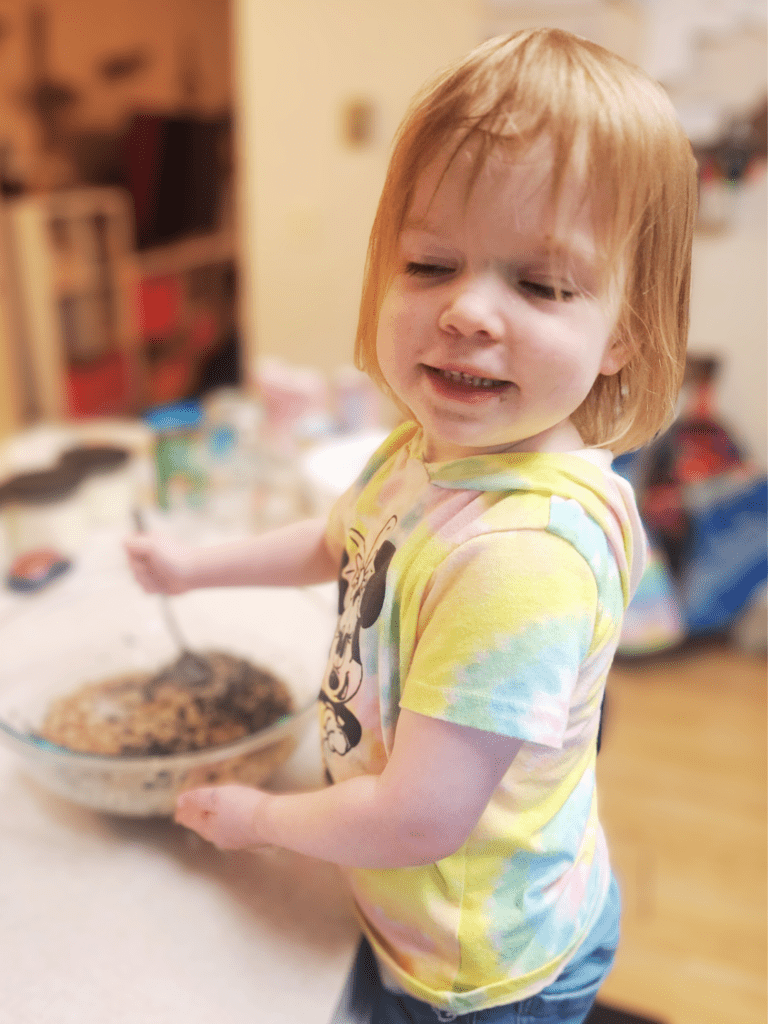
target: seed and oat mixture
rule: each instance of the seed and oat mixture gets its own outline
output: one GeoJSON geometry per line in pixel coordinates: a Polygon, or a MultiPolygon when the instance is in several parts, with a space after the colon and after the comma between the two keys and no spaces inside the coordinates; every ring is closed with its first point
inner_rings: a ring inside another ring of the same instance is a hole
{"type": "Polygon", "coordinates": [[[49,709],[39,733],[45,740],[76,751],[112,755],[158,755],[184,753],[228,743],[265,728],[293,710],[291,698],[286,686],[275,676],[243,659],[219,651],[193,656],[186,654],[155,674],[135,673],[88,684],[54,702],[49,709]]]}

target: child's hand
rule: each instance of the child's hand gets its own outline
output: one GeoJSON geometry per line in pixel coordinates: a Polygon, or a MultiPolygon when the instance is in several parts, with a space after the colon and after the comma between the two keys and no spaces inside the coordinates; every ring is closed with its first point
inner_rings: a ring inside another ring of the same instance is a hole
{"type": "Polygon", "coordinates": [[[266,793],[249,787],[235,784],[195,789],[180,794],[176,802],[175,821],[193,830],[221,849],[232,850],[257,847],[264,844],[259,835],[258,826],[261,808],[267,797],[266,793]]]}
{"type": "Polygon", "coordinates": [[[148,593],[180,594],[192,587],[191,576],[191,562],[189,550],[168,539],[152,534],[135,534],[125,539],[124,546],[132,572],[139,583],[148,593]]]}

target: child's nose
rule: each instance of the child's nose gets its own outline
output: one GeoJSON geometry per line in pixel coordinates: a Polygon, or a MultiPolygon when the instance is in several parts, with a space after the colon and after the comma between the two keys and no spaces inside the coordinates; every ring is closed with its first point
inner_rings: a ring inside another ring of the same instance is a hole
{"type": "Polygon", "coordinates": [[[500,308],[495,281],[489,276],[484,275],[459,279],[448,296],[438,322],[440,329],[454,336],[468,337],[477,335],[489,339],[498,339],[504,332],[504,319],[500,308]]]}

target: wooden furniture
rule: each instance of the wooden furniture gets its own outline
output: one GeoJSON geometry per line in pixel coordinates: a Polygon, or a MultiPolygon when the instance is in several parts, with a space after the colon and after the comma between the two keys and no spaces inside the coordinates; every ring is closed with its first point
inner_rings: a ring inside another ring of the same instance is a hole
{"type": "Polygon", "coordinates": [[[135,299],[138,271],[134,248],[132,210],[128,196],[121,189],[89,188],[19,198],[7,204],[9,239],[14,266],[20,318],[37,416],[55,420],[79,411],[71,379],[101,370],[110,377],[109,389],[104,396],[104,408],[93,412],[114,413],[134,406],[137,383],[134,370],[138,336],[135,299]]]}
{"type": "Polygon", "coordinates": [[[188,236],[172,243],[140,251],[136,256],[139,268],[139,314],[141,339],[139,376],[141,381],[140,402],[142,408],[165,404],[196,392],[210,356],[230,337],[236,334],[234,233],[228,229],[208,234],[188,236]]]}
{"type": "Polygon", "coordinates": [[[18,307],[15,284],[9,259],[8,226],[4,205],[0,201],[0,439],[14,432],[22,426],[26,418],[23,356],[18,329],[18,307]]]}
{"type": "Polygon", "coordinates": [[[6,250],[10,266],[7,309],[15,307],[17,347],[16,393],[7,388],[6,404],[18,404],[18,386],[26,393],[26,418],[58,420],[71,417],[137,414],[152,406],[185,397],[194,382],[196,369],[230,325],[227,321],[227,289],[234,261],[233,233],[229,230],[184,238],[173,243],[139,252],[135,249],[133,209],[129,193],[117,188],[85,188],[15,199],[6,205],[6,250]],[[179,294],[173,320],[161,330],[145,321],[146,298],[164,287],[179,294]]]}

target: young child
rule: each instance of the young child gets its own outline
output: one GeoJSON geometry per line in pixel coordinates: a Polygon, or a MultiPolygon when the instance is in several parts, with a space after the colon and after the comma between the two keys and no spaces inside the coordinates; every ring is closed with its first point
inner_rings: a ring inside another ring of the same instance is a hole
{"type": "Polygon", "coordinates": [[[311,793],[273,794],[237,785],[192,790],[178,799],[177,819],[223,849],[275,844],[346,867],[365,937],[336,1016],[337,1021],[583,1021],[614,958],[620,904],[597,811],[595,760],[601,701],[627,604],[643,570],[644,540],[630,487],[611,471],[612,454],[640,446],[670,421],[680,384],[686,343],[691,239],[698,191],[694,157],[666,96],[645,74],[596,45],[560,31],[541,29],[487,42],[439,78],[414,103],[398,135],[371,237],[357,341],[357,362],[397,401],[409,419],[388,438],[325,521],[305,522],[244,541],[190,551],[149,536],[126,541],[135,575],[150,592],[218,585],[303,585],[339,578],[339,621],[319,700],[327,788],[311,793]]]}

